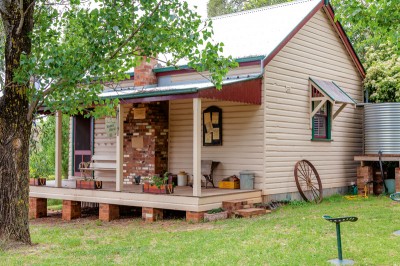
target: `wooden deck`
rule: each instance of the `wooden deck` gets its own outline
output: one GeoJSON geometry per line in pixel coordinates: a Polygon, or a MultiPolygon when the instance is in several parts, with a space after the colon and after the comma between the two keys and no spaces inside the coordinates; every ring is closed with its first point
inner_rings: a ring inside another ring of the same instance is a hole
{"type": "Polygon", "coordinates": [[[212,188],[202,188],[202,193],[200,197],[193,196],[193,190],[190,186],[175,187],[174,194],[166,195],[142,193],[142,185],[124,185],[121,192],[115,192],[115,182],[103,182],[103,188],[95,190],[76,189],[75,180],[63,180],[62,184],[62,188],[55,188],[55,181],[48,181],[46,186],[30,186],[30,197],[58,199],[111,204],[144,207],[200,212],[209,210],[214,208],[218,208],[222,206],[222,201],[233,200],[245,200],[251,203],[262,202],[261,190],[239,190],[212,188]]]}

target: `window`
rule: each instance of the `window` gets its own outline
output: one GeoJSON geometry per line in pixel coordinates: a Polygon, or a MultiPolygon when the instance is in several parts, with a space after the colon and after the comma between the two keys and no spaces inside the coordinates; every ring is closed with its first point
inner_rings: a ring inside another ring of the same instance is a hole
{"type": "MultiPolygon", "coordinates": [[[[331,115],[331,103],[327,101],[325,101],[321,108],[317,111],[313,117],[312,126],[312,138],[315,139],[326,139],[330,140],[331,138],[331,123],[330,119],[331,115]]],[[[317,101],[318,102],[313,102],[313,109],[321,103],[317,101]]]]}

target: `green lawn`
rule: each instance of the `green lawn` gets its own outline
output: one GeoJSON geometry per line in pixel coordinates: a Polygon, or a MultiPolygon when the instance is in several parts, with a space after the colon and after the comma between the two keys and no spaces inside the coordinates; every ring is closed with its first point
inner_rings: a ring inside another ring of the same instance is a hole
{"type": "Polygon", "coordinates": [[[109,223],[101,223],[96,217],[80,219],[73,222],[65,222],[58,218],[49,218],[39,219],[31,222],[32,241],[38,245],[0,252],[0,265],[215,265],[328,265],[326,261],[337,257],[335,225],[324,220],[321,215],[327,214],[333,216],[357,216],[360,220],[354,223],[347,222],[342,224],[343,258],[354,259],[357,265],[400,265],[400,238],[391,234],[400,228],[400,205],[385,197],[375,197],[367,199],[347,200],[335,195],[319,205],[297,203],[280,208],[271,214],[251,219],[231,219],[220,222],[193,224],[180,220],[167,220],[145,225],[140,219],[124,219],[109,223]]]}

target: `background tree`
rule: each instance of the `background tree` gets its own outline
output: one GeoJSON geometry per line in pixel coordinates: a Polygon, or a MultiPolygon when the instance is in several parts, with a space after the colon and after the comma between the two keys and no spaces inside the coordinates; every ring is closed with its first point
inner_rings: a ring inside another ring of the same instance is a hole
{"type": "Polygon", "coordinates": [[[96,0],[96,6],[89,8],[87,4],[81,5],[80,0],[0,0],[0,10],[5,39],[4,57],[5,67],[5,85],[1,88],[0,107],[0,242],[16,241],[26,243],[31,243],[28,222],[29,190],[28,180],[29,172],[29,140],[33,121],[40,107],[45,106],[50,113],[58,110],[70,115],[87,112],[96,116],[113,113],[116,101],[100,100],[97,95],[101,92],[104,83],[117,82],[128,77],[125,73],[142,61],[143,56],[155,57],[159,54],[170,54],[164,60],[167,65],[173,65],[183,58],[188,61],[188,65],[198,71],[210,70],[211,74],[210,78],[220,89],[223,77],[227,72],[229,67],[237,66],[231,59],[221,57],[222,48],[220,44],[213,44],[209,41],[212,34],[211,23],[201,21],[200,16],[188,9],[187,3],[176,0],[96,0]],[[84,108],[93,104],[104,106],[93,112],[84,108]]]}
{"type": "Polygon", "coordinates": [[[207,4],[207,9],[208,17],[213,17],[237,12],[256,8],[288,2],[294,1],[292,0],[210,0],[207,4]]]}
{"type": "MultiPolygon", "coordinates": [[[[55,116],[50,116],[41,119],[37,119],[34,125],[31,139],[29,156],[29,167],[30,177],[40,176],[48,178],[54,176],[55,170],[55,143],[56,139],[55,132],[56,125],[55,120],[55,116]]],[[[69,116],[63,114],[62,123],[62,175],[64,178],[68,178],[68,164],[69,142],[69,116]]]]}

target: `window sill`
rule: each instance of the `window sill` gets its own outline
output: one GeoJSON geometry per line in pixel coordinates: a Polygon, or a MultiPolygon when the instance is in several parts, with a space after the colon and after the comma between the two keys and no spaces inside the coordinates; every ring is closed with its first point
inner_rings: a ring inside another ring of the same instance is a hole
{"type": "Polygon", "coordinates": [[[331,142],[334,140],[332,139],[326,139],[312,138],[311,141],[322,142],[331,142]]]}

